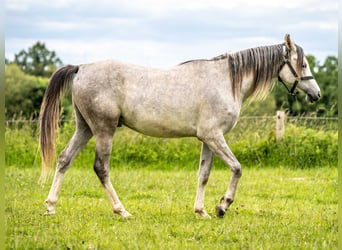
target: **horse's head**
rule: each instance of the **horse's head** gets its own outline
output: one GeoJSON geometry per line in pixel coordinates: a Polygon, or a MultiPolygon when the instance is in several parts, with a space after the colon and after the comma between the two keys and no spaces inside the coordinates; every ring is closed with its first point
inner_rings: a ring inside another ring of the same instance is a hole
{"type": "Polygon", "coordinates": [[[289,91],[291,95],[296,95],[295,91],[296,87],[297,87],[306,93],[306,99],[311,102],[318,101],[321,95],[320,89],[316,81],[312,75],[308,62],[304,55],[302,48],[294,44],[290,39],[290,35],[286,34],[285,37],[285,43],[283,47],[283,51],[284,61],[279,70],[278,78],[286,87],[285,83],[291,84],[292,88],[289,91]]]}

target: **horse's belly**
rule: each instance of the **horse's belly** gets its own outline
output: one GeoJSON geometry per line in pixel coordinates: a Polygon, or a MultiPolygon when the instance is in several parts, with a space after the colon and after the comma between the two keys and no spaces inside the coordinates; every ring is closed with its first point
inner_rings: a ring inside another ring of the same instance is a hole
{"type": "Polygon", "coordinates": [[[126,118],[123,115],[122,120],[122,124],[134,130],[149,136],[168,138],[187,137],[196,136],[196,123],[189,119],[182,119],[181,117],[177,117],[180,119],[175,119],[175,117],[165,116],[161,116],[156,119],[148,115],[142,116],[137,116],[126,118]]]}
{"type": "Polygon", "coordinates": [[[192,137],[196,136],[196,131],[194,130],[177,130],[170,128],[157,125],[158,126],[152,125],[149,127],[134,127],[126,126],[140,133],[150,136],[164,138],[171,138],[188,137],[192,137]]]}

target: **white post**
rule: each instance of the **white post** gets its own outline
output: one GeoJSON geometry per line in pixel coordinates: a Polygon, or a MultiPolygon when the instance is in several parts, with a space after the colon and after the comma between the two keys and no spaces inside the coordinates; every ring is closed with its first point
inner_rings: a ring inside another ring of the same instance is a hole
{"type": "Polygon", "coordinates": [[[279,141],[283,139],[285,127],[284,125],[285,117],[285,112],[283,111],[277,111],[277,115],[276,128],[276,141],[279,141]]]}

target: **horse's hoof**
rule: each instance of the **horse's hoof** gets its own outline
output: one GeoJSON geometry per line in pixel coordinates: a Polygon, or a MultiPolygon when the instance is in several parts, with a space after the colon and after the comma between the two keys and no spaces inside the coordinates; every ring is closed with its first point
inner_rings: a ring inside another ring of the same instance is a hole
{"type": "Polygon", "coordinates": [[[197,210],[199,211],[195,211],[195,214],[202,218],[209,219],[211,219],[211,216],[208,214],[207,213],[205,210],[199,210],[201,211],[197,210]]]}
{"type": "Polygon", "coordinates": [[[219,205],[217,205],[216,208],[216,214],[219,218],[223,218],[223,216],[224,216],[226,211],[219,205]]]}
{"type": "Polygon", "coordinates": [[[51,210],[51,211],[48,210],[43,214],[47,216],[54,215],[55,215],[55,210],[51,210]]]}
{"type": "Polygon", "coordinates": [[[119,215],[121,216],[121,217],[126,219],[129,218],[133,217],[132,214],[128,213],[130,212],[125,211],[119,215]]]}

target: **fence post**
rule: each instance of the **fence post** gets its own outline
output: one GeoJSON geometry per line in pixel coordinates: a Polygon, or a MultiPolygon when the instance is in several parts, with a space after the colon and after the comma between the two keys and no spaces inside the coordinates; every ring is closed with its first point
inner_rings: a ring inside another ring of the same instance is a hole
{"type": "Polygon", "coordinates": [[[276,123],[276,141],[279,141],[283,139],[285,127],[284,123],[285,119],[285,112],[283,111],[277,111],[276,118],[277,116],[276,123]]]}

